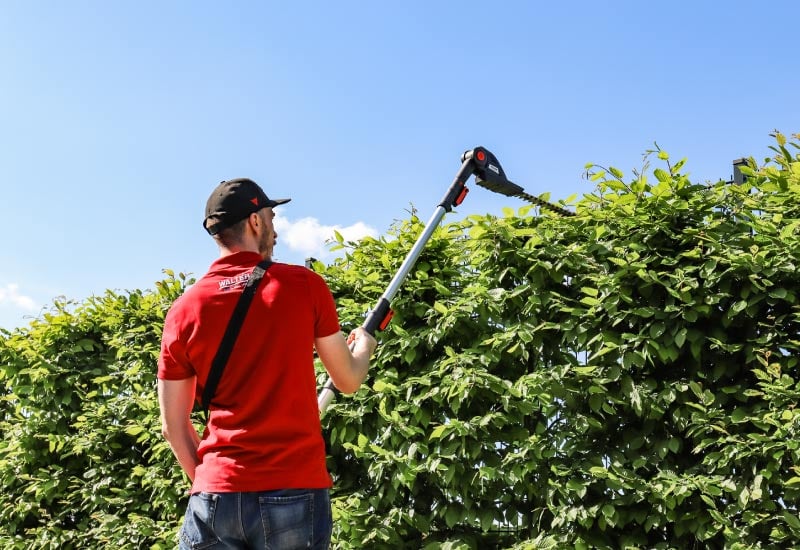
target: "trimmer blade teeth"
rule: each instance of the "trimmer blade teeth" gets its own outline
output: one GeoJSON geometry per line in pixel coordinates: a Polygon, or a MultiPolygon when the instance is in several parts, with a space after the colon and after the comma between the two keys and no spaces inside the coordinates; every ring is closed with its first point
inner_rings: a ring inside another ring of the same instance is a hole
{"type": "Polygon", "coordinates": [[[566,217],[571,217],[575,216],[575,213],[566,209],[551,203],[529,194],[523,192],[515,195],[533,204],[551,211],[559,215],[566,217]]]}

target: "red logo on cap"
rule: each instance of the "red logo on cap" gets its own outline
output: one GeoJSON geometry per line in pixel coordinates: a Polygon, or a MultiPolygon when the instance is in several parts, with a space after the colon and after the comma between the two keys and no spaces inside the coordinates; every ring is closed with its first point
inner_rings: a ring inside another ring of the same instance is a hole
{"type": "Polygon", "coordinates": [[[258,198],[256,197],[250,200],[250,202],[254,204],[256,206],[258,206],[258,198]]]}

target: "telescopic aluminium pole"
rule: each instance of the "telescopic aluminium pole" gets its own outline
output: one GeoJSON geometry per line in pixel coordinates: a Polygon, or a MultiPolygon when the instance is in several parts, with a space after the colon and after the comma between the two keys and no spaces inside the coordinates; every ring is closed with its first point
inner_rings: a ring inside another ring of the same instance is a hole
{"type": "MultiPolygon", "coordinates": [[[[451,211],[453,207],[461,204],[469,191],[465,183],[474,174],[476,183],[490,190],[509,196],[518,196],[538,205],[552,210],[562,215],[573,215],[573,213],[526,194],[522,188],[507,179],[496,157],[483,147],[477,147],[465,152],[461,157],[462,165],[447,192],[437,207],[424,229],[373,310],[371,310],[362,326],[369,333],[374,336],[377,330],[384,330],[393,316],[390,303],[421,254],[428,241],[446,213],[451,211]]],[[[329,377],[318,395],[318,406],[322,416],[338,391],[329,377]]]]}
{"type": "MultiPolygon", "coordinates": [[[[393,314],[390,308],[390,303],[419,257],[422,251],[446,213],[451,211],[453,207],[461,204],[469,190],[466,186],[466,180],[474,173],[472,158],[463,160],[461,167],[450,187],[402,264],[373,310],[371,310],[362,327],[373,336],[378,329],[383,330],[388,324],[393,314]]],[[[338,392],[329,377],[318,396],[319,414],[323,414],[338,392]]]]}

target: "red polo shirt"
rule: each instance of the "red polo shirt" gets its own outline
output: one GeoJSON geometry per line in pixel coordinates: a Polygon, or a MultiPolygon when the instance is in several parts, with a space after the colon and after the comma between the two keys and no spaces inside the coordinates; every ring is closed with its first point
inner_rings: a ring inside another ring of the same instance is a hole
{"type": "MultiPolygon", "coordinates": [[[[191,492],[232,492],[300,488],[326,488],[332,485],[325,464],[325,451],[318,411],[313,356],[315,338],[328,336],[340,330],[333,298],[323,278],[304,267],[275,263],[266,272],[248,312],[213,399],[209,421],[198,450],[199,464],[191,492]]],[[[197,376],[196,397],[201,396],[210,367],[236,303],[251,271],[262,258],[256,252],[242,252],[221,258],[212,264],[208,272],[174,302],[166,317],[157,377],[168,381],[197,376]]]]}

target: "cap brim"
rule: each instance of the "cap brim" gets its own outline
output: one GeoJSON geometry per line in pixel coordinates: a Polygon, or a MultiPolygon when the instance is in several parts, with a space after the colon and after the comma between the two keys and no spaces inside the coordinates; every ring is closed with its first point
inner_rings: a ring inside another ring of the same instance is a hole
{"type": "Polygon", "coordinates": [[[291,198],[287,198],[283,199],[270,199],[269,204],[270,202],[269,206],[272,207],[279,205],[285,204],[291,201],[291,198]]]}

